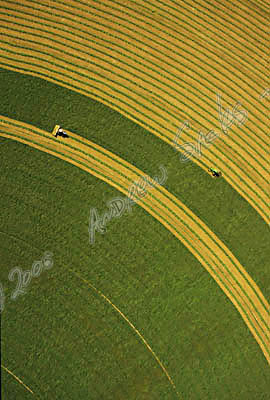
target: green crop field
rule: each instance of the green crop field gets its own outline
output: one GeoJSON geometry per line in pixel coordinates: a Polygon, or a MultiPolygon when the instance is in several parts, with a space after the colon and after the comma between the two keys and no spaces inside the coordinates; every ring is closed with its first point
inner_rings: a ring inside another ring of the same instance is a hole
{"type": "MultiPolygon", "coordinates": [[[[94,246],[89,243],[89,208],[96,208],[100,214],[107,210],[107,201],[124,195],[108,184],[62,160],[18,142],[0,137],[1,166],[0,261],[0,278],[5,294],[4,310],[1,315],[1,363],[22,380],[32,393],[3,368],[1,389],[3,400],[43,399],[122,400],[194,400],[265,400],[269,399],[269,366],[262,352],[236,309],[209,274],[181,242],[143,209],[135,204],[131,213],[110,221],[104,235],[97,232],[94,246]],[[23,270],[30,270],[34,261],[41,259],[45,251],[53,252],[53,266],[31,281],[26,293],[13,301],[10,297],[17,283],[8,279],[10,271],[17,266],[23,270]],[[169,372],[178,394],[160,364],[169,372]]],[[[255,281],[266,298],[270,298],[269,249],[269,227],[250,205],[224,180],[214,180],[194,163],[181,163],[173,148],[115,111],[91,99],[40,79],[0,69],[1,115],[50,131],[58,124],[98,144],[132,164],[152,177],[160,174],[159,165],[165,166],[168,176],[164,187],[178,198],[217,234],[255,281]]]]}

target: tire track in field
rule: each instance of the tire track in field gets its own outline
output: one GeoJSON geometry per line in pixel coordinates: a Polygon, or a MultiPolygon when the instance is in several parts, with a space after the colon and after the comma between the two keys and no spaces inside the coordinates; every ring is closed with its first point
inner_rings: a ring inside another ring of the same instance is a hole
{"type": "MultiPolygon", "coordinates": [[[[231,183],[233,182],[234,188],[241,188],[237,190],[246,198],[268,223],[269,218],[268,195],[268,187],[267,183],[268,171],[264,170],[268,168],[263,161],[259,164],[263,167],[256,165],[257,162],[254,158],[255,155],[253,153],[253,159],[246,155],[244,151],[233,143],[230,144],[230,136],[227,140],[228,144],[226,158],[225,156],[219,157],[219,148],[215,155],[211,150],[205,152],[204,159],[208,159],[210,163],[214,163],[221,167],[225,173],[231,177],[227,180],[231,183]],[[228,154],[231,148],[233,148],[236,154],[234,159],[228,159],[228,154]],[[237,178],[232,179],[233,173],[238,175],[237,178]],[[236,160],[238,165],[239,167],[235,168],[235,160],[236,160]],[[250,195],[253,190],[252,197],[250,195]]],[[[135,101],[132,105],[137,107],[135,115],[143,114],[144,107],[139,108],[135,101]]],[[[164,124],[164,115],[160,118],[153,116],[152,120],[155,119],[155,123],[164,124]]],[[[133,99],[138,100],[142,96],[142,92],[140,92],[135,99],[133,92],[133,99]]],[[[159,111],[158,105],[152,106],[152,109],[155,109],[156,115],[159,111]]],[[[225,146],[219,139],[221,153],[225,146]]],[[[105,83],[104,81],[99,88],[95,87],[95,91],[101,90],[105,83]]],[[[75,17],[76,23],[83,17],[79,15],[75,17]]],[[[107,98],[115,97],[113,90],[107,98]]],[[[182,138],[188,140],[191,136],[186,136],[185,132],[182,138]]],[[[200,165],[205,165],[205,161],[196,161],[200,165]]],[[[125,96],[128,97],[130,90],[129,88],[126,92],[125,96]]],[[[118,95],[117,102],[114,98],[114,104],[119,102],[119,93],[118,95]]],[[[148,108],[148,112],[150,115],[153,110],[148,108]]],[[[110,81],[112,80],[112,74],[108,76],[110,81]]],[[[100,66],[99,73],[102,73],[102,66],[100,66]]],[[[155,128],[160,130],[159,126],[155,124],[155,128]]],[[[168,126],[170,126],[170,122],[167,117],[168,126]]],[[[176,127],[176,118],[173,123],[176,127]]],[[[134,114],[134,110],[131,109],[130,112],[134,114]]],[[[119,111],[119,107],[113,107],[119,111]]],[[[72,77],[75,80],[76,75],[72,77]]],[[[124,82],[124,78],[122,77],[122,82],[124,82]]],[[[103,99],[100,100],[104,102],[104,94],[103,99]]],[[[164,114],[164,110],[160,111],[164,114]]],[[[132,118],[137,122],[136,118],[132,118]]],[[[172,133],[170,138],[173,138],[172,133]]],[[[60,69],[59,74],[60,76],[61,74],[60,69]]],[[[154,123],[152,122],[152,128],[154,123]]],[[[168,139],[167,141],[171,143],[168,139]]]]}
{"type": "Polygon", "coordinates": [[[162,369],[174,390],[179,398],[180,398],[180,396],[176,388],[175,384],[169,374],[167,370],[156,354],[148,343],[139,331],[119,308],[111,302],[112,301],[87,280],[82,277],[75,271],[71,269],[68,269],[88,286],[93,290],[109,304],[113,307],[128,324],[134,332],[138,335],[140,339],[150,352],[156,360],[160,367],[162,369]]]}
{"type": "Polygon", "coordinates": [[[22,385],[32,394],[34,394],[33,392],[28,386],[24,384],[22,380],[21,380],[7,368],[3,365],[1,363],[1,367],[9,374],[13,377],[22,385]]]}
{"type": "MultiPolygon", "coordinates": [[[[198,218],[182,203],[162,187],[158,185],[147,196],[144,200],[140,199],[137,203],[153,216],[177,237],[188,248],[215,280],[237,309],[259,345],[270,365],[270,321],[269,304],[256,284],[229,250],[205,224],[198,218]]],[[[50,134],[27,124],[12,120],[6,117],[1,117],[0,136],[11,138],[65,160],[103,180],[115,187],[126,195],[130,184],[140,176],[142,176],[142,172],[119,157],[91,142],[71,132],[67,144],[56,139],[50,134]]]]}

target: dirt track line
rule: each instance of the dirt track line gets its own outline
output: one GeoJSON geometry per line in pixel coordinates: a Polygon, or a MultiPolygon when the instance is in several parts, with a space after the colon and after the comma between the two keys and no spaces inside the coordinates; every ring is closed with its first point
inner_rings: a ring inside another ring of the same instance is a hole
{"type": "Polygon", "coordinates": [[[8,369],[6,367],[1,364],[1,367],[6,371],[12,376],[21,384],[32,394],[34,394],[32,390],[26,385],[14,374],[8,369]]]}
{"type": "MultiPolygon", "coordinates": [[[[208,271],[214,278],[222,289],[227,295],[229,297],[240,313],[242,317],[250,329],[263,351],[269,363],[269,353],[268,355],[269,347],[269,332],[265,335],[264,331],[268,328],[269,330],[269,311],[267,312],[261,308],[260,312],[261,311],[264,316],[263,318],[266,323],[261,322],[263,321],[260,316],[254,308],[246,296],[241,289],[237,288],[237,290],[234,288],[240,285],[236,281],[236,285],[232,281],[228,280],[228,274],[226,278],[230,286],[233,295],[228,291],[222,282],[219,277],[216,276],[216,273],[213,273],[205,262],[200,255],[195,252],[191,247],[188,242],[179,236],[179,234],[166,223],[156,216],[150,208],[139,202],[139,204],[143,206],[146,210],[156,218],[183,242],[192,252],[200,261],[208,271]],[[254,330],[253,326],[250,323],[248,319],[241,309],[241,308],[235,299],[240,296],[240,301],[244,302],[245,307],[243,307],[247,309],[249,308],[254,309],[251,314],[248,310],[247,312],[249,317],[253,322],[254,326],[258,327],[261,334],[268,344],[265,346],[254,330]],[[258,325],[257,321],[261,321],[259,325],[258,325]],[[262,328],[263,323],[266,328],[262,328]],[[254,320],[254,315],[257,315],[256,317],[254,320]]],[[[258,292],[259,291],[258,287],[254,284],[254,288],[249,288],[249,292],[251,296],[257,305],[258,307],[259,303],[256,299],[256,294],[252,293],[254,290],[258,292]]],[[[200,237],[199,235],[198,238],[194,238],[194,234],[188,233],[186,229],[182,225],[182,231],[187,232],[190,237],[198,242],[202,240],[201,239],[204,233],[200,233],[200,237]]],[[[97,174],[90,170],[90,173],[97,176],[106,181],[112,185],[116,187],[123,192],[123,189],[116,184],[112,184],[109,180],[97,174]]],[[[77,163],[72,160],[72,161],[65,157],[58,155],[57,156],[70,162],[89,172],[89,169],[81,166],[77,163]]],[[[39,146],[28,143],[20,138],[16,138],[16,140],[22,141],[32,146],[40,149],[39,146]]],[[[264,298],[264,303],[268,311],[269,309],[269,305],[264,298]]],[[[213,262],[216,268],[215,260],[214,262],[211,255],[210,259],[213,265],[213,262]]],[[[202,246],[200,243],[199,250],[202,254],[202,246]]],[[[53,151],[48,151],[50,154],[55,154],[53,151]]],[[[133,181],[137,175],[132,176],[133,181]]],[[[189,219],[188,224],[193,224],[189,219]]],[[[235,270],[235,268],[232,264],[232,270],[235,270]]],[[[214,250],[220,252],[220,249],[216,249],[214,250]]],[[[41,148],[43,151],[47,151],[46,149],[41,148]]],[[[253,282],[250,277],[249,282],[253,282]]],[[[263,298],[262,294],[258,297],[263,298]]],[[[31,136],[36,139],[35,135],[31,136]]],[[[239,272],[235,271],[239,276],[239,272]]],[[[95,146],[100,148],[100,146],[95,145],[95,146]]],[[[37,131],[42,132],[41,129],[37,131]]],[[[83,140],[86,142],[88,141],[85,139],[83,140]]],[[[102,158],[101,154],[98,156],[102,158]]],[[[186,214],[183,216],[187,218],[186,214]]],[[[246,286],[245,281],[243,285],[246,286]]],[[[164,214],[168,217],[167,213],[164,214]]],[[[2,135],[6,137],[8,135],[2,135]]],[[[58,143],[58,149],[60,146],[58,143]]],[[[127,188],[130,183],[127,184],[127,188]]],[[[213,233],[212,236],[216,236],[213,233]]],[[[188,209],[185,207],[186,211],[188,209]]],[[[231,261],[229,260],[229,261],[231,265],[231,261]]],[[[157,206],[160,208],[160,205],[157,206]]],[[[138,169],[132,168],[136,170],[138,169]]],[[[111,153],[107,152],[108,154],[111,153]]],[[[229,251],[226,252],[229,253],[229,251]]],[[[22,124],[25,125],[27,124],[22,124]]],[[[153,200],[152,203],[153,205],[153,200]]],[[[223,256],[224,258],[224,253],[223,256]]],[[[209,259],[209,254],[208,257],[209,259]]]]}
{"type": "Polygon", "coordinates": [[[83,278],[76,272],[69,268],[70,271],[91,288],[100,296],[104,299],[113,307],[135,332],[139,337],[150,352],[156,360],[159,365],[167,377],[174,390],[179,398],[180,398],[180,396],[173,381],[165,367],[151,347],[139,331],[120,310],[120,309],[111,302],[108,297],[107,297],[99,290],[95,288],[95,286],[90,283],[90,282],[83,278]]]}

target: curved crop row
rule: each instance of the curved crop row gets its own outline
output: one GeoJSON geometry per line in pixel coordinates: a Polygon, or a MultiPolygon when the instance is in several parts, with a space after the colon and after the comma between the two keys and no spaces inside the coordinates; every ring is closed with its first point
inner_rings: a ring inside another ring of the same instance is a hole
{"type": "MultiPolygon", "coordinates": [[[[207,226],[182,203],[162,187],[158,185],[144,198],[137,202],[141,206],[176,236],[188,248],[215,280],[237,309],[262,350],[268,362],[270,363],[270,320],[269,305],[258,287],[238,261],[229,250],[207,226]]],[[[26,144],[60,158],[90,173],[112,185],[125,194],[127,194],[131,183],[141,176],[142,172],[117,156],[97,145],[72,133],[68,143],[62,143],[54,138],[48,133],[30,125],[9,119],[1,116],[0,135],[26,144]]]]}

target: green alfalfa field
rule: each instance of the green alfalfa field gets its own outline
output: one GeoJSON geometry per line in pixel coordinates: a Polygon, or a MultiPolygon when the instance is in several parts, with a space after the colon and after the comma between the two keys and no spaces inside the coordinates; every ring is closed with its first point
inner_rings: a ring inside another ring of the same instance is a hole
{"type": "MultiPolygon", "coordinates": [[[[89,208],[96,208],[100,214],[107,210],[106,202],[115,197],[124,195],[106,183],[64,161],[12,140],[0,138],[1,165],[0,262],[0,281],[4,287],[5,303],[1,318],[1,363],[18,377],[32,390],[33,394],[2,368],[2,396],[4,400],[35,399],[147,400],[178,399],[177,394],[158,362],[137,333],[120,314],[102,295],[109,299],[137,329],[167,370],[182,399],[228,400],[267,399],[269,395],[269,367],[258,345],[233,305],[198,261],[170,232],[137,204],[130,215],[126,213],[120,218],[111,220],[104,235],[97,233],[94,246],[89,243],[89,208]],[[8,279],[10,271],[16,266],[28,271],[35,260],[40,260],[46,250],[53,253],[53,267],[32,280],[26,293],[13,301],[10,297],[15,288],[15,282],[8,279]]],[[[177,197],[211,228],[233,253],[258,285],[266,298],[270,298],[269,257],[269,228],[250,205],[222,179],[216,181],[193,163],[181,163],[173,148],[110,108],[74,92],[40,79],[2,69],[0,77],[1,99],[1,114],[49,131],[58,123],[67,129],[91,140],[131,163],[152,177],[160,174],[159,165],[166,167],[167,177],[164,187],[177,197]]]]}

